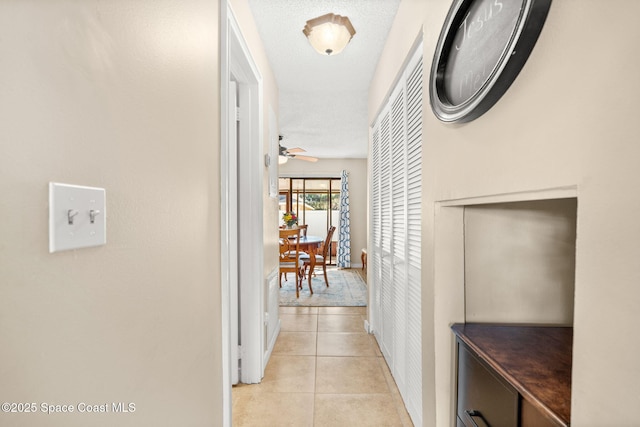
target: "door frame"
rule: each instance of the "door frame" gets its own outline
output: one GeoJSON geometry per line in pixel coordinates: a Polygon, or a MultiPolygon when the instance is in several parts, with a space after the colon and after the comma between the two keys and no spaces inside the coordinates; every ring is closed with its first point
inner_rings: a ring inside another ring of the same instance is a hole
{"type": "Polygon", "coordinates": [[[263,211],[263,144],[262,77],[251,55],[230,5],[227,0],[222,0],[220,5],[221,127],[221,250],[222,344],[223,378],[223,426],[230,426],[232,401],[231,390],[232,318],[239,313],[242,367],[240,377],[241,383],[257,383],[261,381],[264,371],[263,355],[265,346],[263,321],[264,303],[263,217],[254,213],[263,211]],[[230,153],[229,134],[230,130],[229,93],[230,80],[236,81],[239,87],[241,107],[238,146],[239,159],[236,164],[229,164],[236,158],[230,153]],[[231,173],[235,173],[236,165],[238,172],[238,204],[233,203],[231,173]],[[231,285],[239,270],[243,272],[238,281],[239,304],[233,300],[231,285]],[[238,238],[238,245],[234,245],[232,240],[238,238]],[[229,228],[237,223],[235,230],[229,228]]]}

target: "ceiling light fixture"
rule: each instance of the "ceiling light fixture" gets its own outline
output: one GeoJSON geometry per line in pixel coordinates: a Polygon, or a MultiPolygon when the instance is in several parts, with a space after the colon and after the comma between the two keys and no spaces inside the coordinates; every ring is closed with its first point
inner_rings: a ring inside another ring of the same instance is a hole
{"type": "Polygon", "coordinates": [[[327,55],[338,54],[344,49],[356,32],[348,17],[344,17],[330,13],[307,21],[303,31],[310,43],[319,54],[327,55]]]}
{"type": "Polygon", "coordinates": [[[288,159],[287,157],[283,155],[279,155],[278,162],[279,166],[280,165],[287,163],[288,159]]]}

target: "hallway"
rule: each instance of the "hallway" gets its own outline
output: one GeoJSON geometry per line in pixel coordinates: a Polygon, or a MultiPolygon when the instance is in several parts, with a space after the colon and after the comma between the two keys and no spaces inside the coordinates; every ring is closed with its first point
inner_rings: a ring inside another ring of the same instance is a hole
{"type": "Polygon", "coordinates": [[[363,326],[367,307],[280,307],[281,330],[261,384],[234,386],[233,391],[233,426],[342,426],[346,425],[369,426],[413,426],[390,372],[373,336],[366,333],[363,326]]]}

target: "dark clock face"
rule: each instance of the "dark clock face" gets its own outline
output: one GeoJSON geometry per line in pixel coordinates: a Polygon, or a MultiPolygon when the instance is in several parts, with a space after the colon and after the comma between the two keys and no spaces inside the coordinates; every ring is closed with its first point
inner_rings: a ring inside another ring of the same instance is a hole
{"type": "Polygon", "coordinates": [[[450,122],[459,121],[470,121],[487,111],[504,93],[515,78],[526,61],[541,30],[552,0],[455,0],[450,10],[441,33],[431,71],[431,101],[434,112],[439,119],[450,122]]]}
{"type": "Polygon", "coordinates": [[[499,64],[512,37],[516,28],[522,4],[522,0],[490,0],[488,1],[476,1],[472,3],[455,33],[445,66],[444,92],[447,97],[453,105],[459,105],[468,100],[486,84],[489,78],[499,64]]]}

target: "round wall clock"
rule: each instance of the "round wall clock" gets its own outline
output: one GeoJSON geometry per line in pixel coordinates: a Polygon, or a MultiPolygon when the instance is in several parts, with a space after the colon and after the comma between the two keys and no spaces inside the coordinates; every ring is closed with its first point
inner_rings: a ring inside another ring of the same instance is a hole
{"type": "Polygon", "coordinates": [[[441,31],[432,65],[430,79],[430,99],[432,108],[436,116],[444,122],[467,122],[477,118],[490,109],[507,90],[518,74],[529,56],[543,27],[551,4],[551,0],[454,0],[441,31]]]}

